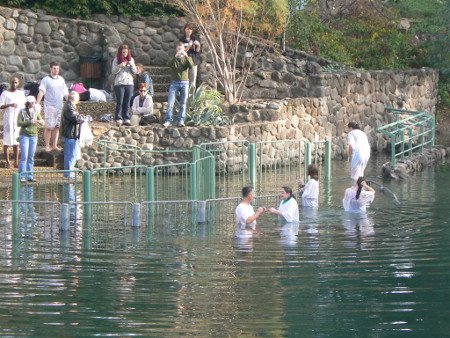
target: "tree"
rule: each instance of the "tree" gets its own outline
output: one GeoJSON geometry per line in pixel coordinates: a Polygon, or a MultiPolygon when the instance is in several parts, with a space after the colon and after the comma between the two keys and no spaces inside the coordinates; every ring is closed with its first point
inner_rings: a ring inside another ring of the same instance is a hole
{"type": "Polygon", "coordinates": [[[273,41],[279,37],[282,32],[288,12],[287,0],[171,0],[171,4],[176,6],[183,12],[196,24],[209,53],[211,54],[214,77],[224,92],[226,101],[233,103],[240,99],[253,60],[258,53],[264,48],[265,42],[273,41]]]}

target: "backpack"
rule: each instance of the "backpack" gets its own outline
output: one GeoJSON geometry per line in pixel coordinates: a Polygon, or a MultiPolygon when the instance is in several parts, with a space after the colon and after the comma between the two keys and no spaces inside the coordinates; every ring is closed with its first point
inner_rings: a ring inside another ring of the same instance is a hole
{"type": "Polygon", "coordinates": [[[153,123],[159,123],[159,119],[154,115],[143,115],[140,120],[139,125],[144,126],[149,125],[153,123]]]}

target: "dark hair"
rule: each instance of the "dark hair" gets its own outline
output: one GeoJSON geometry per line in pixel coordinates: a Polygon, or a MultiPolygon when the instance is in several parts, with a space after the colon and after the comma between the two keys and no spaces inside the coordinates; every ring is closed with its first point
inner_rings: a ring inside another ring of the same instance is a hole
{"type": "Polygon", "coordinates": [[[295,195],[294,197],[293,192],[291,188],[287,186],[282,186],[282,189],[287,193],[290,195],[289,198],[293,197],[295,200],[295,195]]]}
{"type": "Polygon", "coordinates": [[[58,66],[59,67],[60,66],[58,62],[54,61],[53,60],[50,64],[50,68],[55,67],[53,66],[58,66]]]}
{"type": "Polygon", "coordinates": [[[360,129],[360,125],[359,127],[358,123],[354,122],[349,122],[347,126],[348,127],[354,129],[360,129]]]}
{"type": "Polygon", "coordinates": [[[310,164],[308,167],[307,172],[308,176],[309,176],[313,179],[318,180],[319,170],[317,165],[315,164],[310,164]]]}
{"type": "Polygon", "coordinates": [[[195,23],[189,22],[190,23],[186,23],[183,29],[184,32],[186,28],[188,28],[192,30],[194,34],[197,30],[197,27],[195,23]]]}
{"type": "Polygon", "coordinates": [[[359,199],[361,191],[362,191],[362,182],[366,181],[364,177],[359,177],[357,180],[357,184],[358,188],[355,199],[359,199]]]}
{"type": "Polygon", "coordinates": [[[27,112],[31,106],[32,106],[34,102],[32,103],[30,102],[26,102],[25,105],[26,110],[27,108],[27,112]]]}
{"type": "Polygon", "coordinates": [[[119,46],[117,54],[117,58],[118,64],[119,64],[125,61],[131,61],[132,55],[131,49],[128,45],[124,44],[123,44],[119,46]],[[122,52],[124,49],[128,50],[128,54],[127,57],[123,57],[122,54],[122,52]]]}
{"type": "Polygon", "coordinates": [[[242,197],[245,198],[253,191],[253,188],[250,186],[246,186],[242,188],[242,197]]]}

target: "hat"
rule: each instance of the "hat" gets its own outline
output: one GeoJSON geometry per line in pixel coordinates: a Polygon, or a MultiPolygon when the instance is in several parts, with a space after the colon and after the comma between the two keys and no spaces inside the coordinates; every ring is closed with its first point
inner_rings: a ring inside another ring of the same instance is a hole
{"type": "Polygon", "coordinates": [[[139,83],[138,87],[141,91],[141,89],[147,90],[148,88],[146,83],[139,83]]]}
{"type": "Polygon", "coordinates": [[[36,101],[35,97],[31,95],[29,96],[27,96],[26,99],[26,103],[35,103],[36,101]]]}

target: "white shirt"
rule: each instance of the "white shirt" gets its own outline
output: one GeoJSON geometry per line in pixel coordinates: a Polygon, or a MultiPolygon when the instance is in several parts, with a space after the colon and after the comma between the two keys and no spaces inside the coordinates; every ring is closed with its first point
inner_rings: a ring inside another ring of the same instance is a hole
{"type": "Polygon", "coordinates": [[[247,237],[252,236],[252,231],[247,229],[248,228],[256,229],[256,220],[249,224],[246,223],[247,219],[255,214],[254,210],[252,205],[245,203],[241,202],[237,207],[235,211],[236,219],[236,237],[247,237]]]}
{"type": "Polygon", "coordinates": [[[140,100],[140,95],[136,96],[133,101],[132,108],[132,113],[138,115],[152,115],[153,113],[153,100],[151,96],[152,95],[147,94],[145,97],[142,107],[139,106],[140,100]]]}
{"type": "Polygon", "coordinates": [[[283,201],[281,201],[279,206],[278,211],[282,213],[282,221],[284,221],[290,223],[295,222],[299,222],[299,213],[298,204],[295,198],[291,197],[286,203],[283,199],[283,201]]]}
{"type": "Polygon", "coordinates": [[[312,179],[310,179],[305,186],[301,197],[302,199],[302,206],[305,207],[309,207],[318,208],[319,183],[318,180],[312,179]]]}
{"type": "Polygon", "coordinates": [[[361,191],[360,195],[358,199],[356,199],[356,193],[357,191],[353,188],[347,188],[344,195],[343,204],[344,210],[348,212],[366,212],[366,207],[372,203],[375,195],[374,192],[365,190],[361,191]]]}
{"type": "Polygon", "coordinates": [[[63,106],[63,102],[64,96],[68,96],[68,89],[64,80],[61,76],[52,77],[47,74],[41,81],[39,88],[44,94],[44,108],[50,106],[61,109],[63,106]]]}
{"type": "Polygon", "coordinates": [[[360,157],[365,159],[370,157],[370,151],[371,151],[367,136],[364,132],[358,129],[355,129],[350,132],[349,132],[347,136],[348,144],[351,145],[351,146],[353,150],[353,154],[359,154],[360,157]]]}

